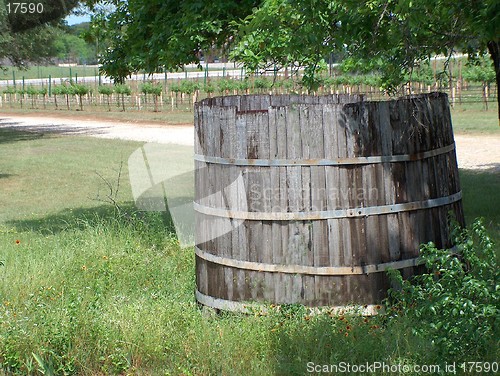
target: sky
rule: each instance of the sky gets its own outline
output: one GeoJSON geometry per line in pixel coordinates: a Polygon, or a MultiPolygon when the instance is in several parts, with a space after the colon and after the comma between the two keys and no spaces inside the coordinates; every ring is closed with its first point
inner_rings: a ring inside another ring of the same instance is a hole
{"type": "Polygon", "coordinates": [[[89,22],[90,20],[90,15],[79,16],[71,15],[70,15],[65,18],[66,22],[67,20],[68,25],[72,25],[84,22],[89,22]]]}

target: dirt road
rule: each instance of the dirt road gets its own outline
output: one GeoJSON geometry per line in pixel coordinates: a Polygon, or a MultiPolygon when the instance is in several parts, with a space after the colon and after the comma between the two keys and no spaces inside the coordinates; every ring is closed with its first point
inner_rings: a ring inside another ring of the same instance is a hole
{"type": "MultiPolygon", "coordinates": [[[[102,138],[130,140],[146,142],[152,142],[168,144],[193,145],[194,141],[193,126],[169,125],[160,126],[156,124],[130,124],[107,121],[93,121],[72,119],[26,116],[13,116],[5,114],[0,114],[0,128],[11,128],[40,133],[56,133],[61,134],[84,135],[102,138]]],[[[500,133],[493,135],[474,135],[460,134],[455,136],[457,154],[459,167],[465,169],[487,170],[500,173],[500,133]]]]}

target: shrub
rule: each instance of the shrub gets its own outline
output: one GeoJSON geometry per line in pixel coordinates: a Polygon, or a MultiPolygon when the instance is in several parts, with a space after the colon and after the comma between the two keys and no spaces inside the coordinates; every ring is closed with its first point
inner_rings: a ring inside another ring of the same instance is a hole
{"type": "Polygon", "coordinates": [[[480,61],[475,65],[469,65],[464,69],[463,74],[463,78],[468,81],[475,82],[480,82],[484,84],[491,83],[495,81],[495,73],[493,67],[485,61],[480,61]]]}
{"type": "Polygon", "coordinates": [[[58,86],[54,86],[52,89],[52,94],[57,95],[65,95],[67,92],[67,87],[64,85],[60,85],[58,86]]]}
{"type": "Polygon", "coordinates": [[[120,84],[119,85],[115,85],[115,87],[114,88],[116,93],[124,95],[131,95],[131,89],[128,85],[120,84]]]}
{"type": "Polygon", "coordinates": [[[155,96],[160,96],[163,88],[161,84],[155,84],[148,82],[147,82],[143,84],[140,89],[143,94],[151,94],[155,96]]]}
{"type": "Polygon", "coordinates": [[[442,360],[461,361],[483,359],[491,352],[490,346],[494,343],[498,329],[499,306],[500,300],[499,270],[497,266],[493,243],[487,234],[481,220],[476,220],[470,229],[460,229],[454,224],[453,236],[455,245],[454,249],[439,249],[431,242],[421,248],[421,257],[425,262],[426,272],[404,281],[398,271],[389,272],[392,279],[400,287],[390,290],[388,304],[392,315],[409,318],[415,335],[430,340],[437,356],[442,360]]]}
{"type": "Polygon", "coordinates": [[[220,94],[224,94],[235,89],[235,81],[231,79],[224,78],[217,81],[217,90],[220,94]]]}
{"type": "Polygon", "coordinates": [[[110,97],[114,91],[113,87],[108,85],[100,85],[98,88],[98,92],[103,95],[106,95],[107,100],[108,110],[109,111],[111,110],[110,101],[110,97]]]}
{"type": "Polygon", "coordinates": [[[242,80],[238,81],[240,82],[236,82],[237,86],[237,89],[240,91],[245,92],[249,89],[250,85],[248,80],[246,79],[242,80]]]}
{"type": "Polygon", "coordinates": [[[261,89],[263,90],[268,89],[272,87],[272,81],[266,78],[262,77],[255,79],[254,83],[254,87],[257,89],[261,89]]]}
{"type": "Polygon", "coordinates": [[[3,90],[3,93],[11,95],[14,94],[16,94],[17,91],[15,87],[13,86],[7,86],[6,89],[3,90]]]}
{"type": "Polygon", "coordinates": [[[181,92],[181,87],[179,83],[177,82],[170,84],[170,90],[175,93],[176,93],[177,96],[177,93],[181,92]]]}
{"type": "Polygon", "coordinates": [[[114,89],[117,94],[121,94],[118,97],[118,99],[117,106],[120,107],[120,104],[119,99],[121,95],[122,103],[122,110],[125,111],[125,95],[131,95],[131,89],[128,85],[122,84],[118,84],[120,85],[115,85],[114,89]]]}
{"type": "Polygon", "coordinates": [[[100,85],[98,88],[98,92],[101,94],[105,95],[110,96],[113,92],[114,91],[112,86],[104,85],[100,85]]]}
{"type": "Polygon", "coordinates": [[[180,91],[185,94],[191,95],[192,94],[197,90],[199,89],[199,87],[198,83],[190,80],[182,80],[180,84],[180,91]]]}
{"type": "Polygon", "coordinates": [[[27,88],[26,92],[28,95],[33,96],[38,95],[38,89],[34,87],[31,85],[27,88]]]}
{"type": "Polygon", "coordinates": [[[203,89],[205,93],[206,93],[210,96],[215,90],[215,88],[209,81],[208,83],[204,85],[203,89]]]}
{"type": "Polygon", "coordinates": [[[71,93],[77,95],[79,99],[80,108],[83,112],[83,96],[87,95],[90,91],[90,87],[87,86],[83,84],[70,84],[72,85],[68,88],[71,90],[71,93]]]}

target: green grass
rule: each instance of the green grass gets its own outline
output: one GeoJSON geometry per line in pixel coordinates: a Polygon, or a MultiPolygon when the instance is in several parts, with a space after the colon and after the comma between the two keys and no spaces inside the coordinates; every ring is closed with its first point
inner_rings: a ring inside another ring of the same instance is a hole
{"type": "MultiPolygon", "coordinates": [[[[128,157],[141,144],[133,142],[115,142],[86,137],[63,137],[56,134],[37,132],[24,132],[7,128],[0,128],[0,200],[1,204],[0,221],[37,217],[55,213],[63,210],[84,207],[92,207],[97,203],[93,200],[99,192],[105,194],[105,184],[98,174],[114,183],[122,162],[126,165],[128,157]]],[[[130,201],[132,197],[129,186],[123,185],[118,199],[130,201]]],[[[122,179],[128,179],[128,174],[125,167],[122,179]]]]}
{"type": "Polygon", "coordinates": [[[0,80],[12,80],[14,74],[17,84],[21,84],[23,79],[49,78],[49,74],[53,79],[58,78],[69,78],[70,76],[74,79],[76,74],[78,77],[91,76],[98,76],[98,67],[82,66],[70,67],[48,66],[30,66],[25,70],[21,70],[17,68],[9,67],[3,67],[6,69],[0,71],[0,80]]]}
{"type": "Polygon", "coordinates": [[[460,175],[463,197],[464,210],[467,224],[470,224],[474,218],[485,217],[485,224],[489,231],[497,246],[498,251],[500,251],[500,174],[496,173],[484,172],[469,170],[460,170],[460,175]]]}
{"type": "Polygon", "coordinates": [[[462,134],[493,134],[500,135],[500,128],[498,125],[498,120],[497,103],[490,103],[488,110],[484,109],[484,104],[480,103],[470,103],[472,104],[457,105],[451,111],[454,132],[462,134]]]}
{"type": "MultiPolygon", "coordinates": [[[[53,65],[47,66],[29,66],[25,71],[14,67],[6,66],[4,70],[0,70],[0,80],[12,80],[14,75],[17,83],[22,83],[22,79],[33,79],[48,78],[50,74],[52,79],[59,78],[67,78],[71,77],[75,80],[75,76],[80,77],[88,76],[89,77],[93,76],[96,77],[99,75],[97,67],[80,65],[71,67],[61,67],[53,65]]],[[[199,68],[187,68],[186,71],[189,72],[199,71],[199,68]]],[[[210,68],[210,71],[222,71],[222,68],[210,68]]],[[[228,64],[228,69],[233,69],[233,64],[228,64]]]]}
{"type": "MultiPolygon", "coordinates": [[[[137,143],[14,131],[2,129],[0,133],[0,314],[0,374],[34,375],[40,373],[92,375],[105,374],[162,375],[299,375],[306,374],[308,361],[318,364],[337,364],[343,360],[357,365],[377,361],[389,364],[444,364],[430,342],[414,336],[411,329],[414,324],[403,319],[387,321],[383,318],[342,317],[326,314],[310,317],[302,307],[292,306],[263,315],[214,314],[197,306],[194,297],[194,254],[192,249],[179,248],[169,216],[164,213],[138,213],[133,210],[126,162],[123,168],[119,211],[111,205],[90,200],[106,187],[95,171],[112,181],[117,177],[117,168],[141,143],[137,143]]],[[[500,177],[496,174],[461,171],[465,210],[469,224],[475,216],[484,216],[495,239],[500,241],[500,177]]],[[[492,361],[498,358],[498,347],[492,342],[490,355],[471,351],[469,360],[492,361]]],[[[168,146],[173,159],[189,161],[190,148],[168,146]]]]}

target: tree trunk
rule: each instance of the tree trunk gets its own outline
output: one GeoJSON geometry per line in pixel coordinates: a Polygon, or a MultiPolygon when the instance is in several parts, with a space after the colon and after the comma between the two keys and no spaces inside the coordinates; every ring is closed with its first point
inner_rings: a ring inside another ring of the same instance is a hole
{"type": "Polygon", "coordinates": [[[496,76],[497,96],[498,112],[499,127],[500,125],[500,70],[500,41],[490,41],[487,45],[492,59],[494,63],[494,67],[496,76]]]}

